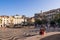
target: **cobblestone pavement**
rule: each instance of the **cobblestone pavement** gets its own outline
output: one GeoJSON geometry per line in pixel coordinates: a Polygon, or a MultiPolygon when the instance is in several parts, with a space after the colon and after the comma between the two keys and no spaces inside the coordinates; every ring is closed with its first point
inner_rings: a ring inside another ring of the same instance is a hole
{"type": "Polygon", "coordinates": [[[32,31],[36,29],[32,29],[22,28],[16,28],[18,29],[14,28],[16,29],[12,28],[0,28],[0,40],[19,40],[17,39],[22,40],[27,38],[25,37],[31,36],[29,35],[31,34],[33,35],[35,33],[32,31]],[[29,33],[30,31],[30,34],[29,33]],[[27,36],[27,35],[28,35],[29,36],[27,36]],[[32,33],[32,32],[33,32],[33,33],[32,33]]]}
{"type": "Polygon", "coordinates": [[[53,35],[46,37],[42,39],[39,40],[60,40],[60,34],[56,34],[54,35],[53,35]]]}
{"type": "Polygon", "coordinates": [[[15,40],[16,38],[16,40],[23,37],[24,36],[22,36],[24,32],[22,32],[26,30],[22,29],[16,29],[4,28],[0,28],[0,39],[3,40],[15,40]]]}
{"type": "Polygon", "coordinates": [[[56,40],[60,40],[60,32],[49,32],[51,33],[47,33],[44,35],[38,35],[26,38],[25,40],[53,40],[53,39],[56,40]],[[51,38],[52,39],[50,39],[50,38],[51,38]]]}
{"type": "MultiPolygon", "coordinates": [[[[16,28],[18,29],[14,28],[16,29],[12,28],[0,28],[0,40],[23,40],[27,38],[32,36],[40,34],[39,33],[39,28],[35,29],[22,28],[16,28]]],[[[52,32],[50,31],[54,32],[54,29],[56,31],[60,31],[60,28],[55,28],[57,29],[51,28],[46,30],[48,31],[46,32],[52,32]]]]}

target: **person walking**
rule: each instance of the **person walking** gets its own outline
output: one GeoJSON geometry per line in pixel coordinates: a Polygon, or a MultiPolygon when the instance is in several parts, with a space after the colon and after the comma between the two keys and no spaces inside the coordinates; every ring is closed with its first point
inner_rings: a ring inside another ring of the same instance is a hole
{"type": "Polygon", "coordinates": [[[39,33],[40,35],[44,35],[46,30],[45,25],[41,25],[40,32],[39,33]]]}

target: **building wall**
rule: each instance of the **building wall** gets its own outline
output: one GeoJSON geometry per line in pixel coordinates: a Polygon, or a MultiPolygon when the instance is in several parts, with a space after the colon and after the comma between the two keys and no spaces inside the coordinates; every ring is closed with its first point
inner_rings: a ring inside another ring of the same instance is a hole
{"type": "Polygon", "coordinates": [[[26,23],[27,21],[27,19],[26,19],[21,16],[14,16],[14,24],[20,24],[25,21],[26,23]]]}
{"type": "Polygon", "coordinates": [[[0,16],[0,28],[2,24],[2,18],[0,16]]]}
{"type": "Polygon", "coordinates": [[[14,24],[21,24],[24,20],[25,19],[14,19],[14,24]]]}
{"type": "Polygon", "coordinates": [[[25,21],[26,23],[27,21],[28,20],[21,17],[23,16],[0,16],[0,28],[2,24],[2,27],[6,27],[4,26],[9,25],[13,23],[14,24],[20,24],[25,21]]]}
{"type": "Polygon", "coordinates": [[[35,14],[35,19],[40,19],[40,20],[44,18],[48,21],[50,21],[54,19],[56,14],[59,14],[60,12],[60,7],[59,9],[55,9],[44,12],[35,14]]]}
{"type": "Polygon", "coordinates": [[[42,20],[43,19],[43,15],[40,13],[37,14],[36,13],[34,17],[36,21],[36,19],[42,20]]]}

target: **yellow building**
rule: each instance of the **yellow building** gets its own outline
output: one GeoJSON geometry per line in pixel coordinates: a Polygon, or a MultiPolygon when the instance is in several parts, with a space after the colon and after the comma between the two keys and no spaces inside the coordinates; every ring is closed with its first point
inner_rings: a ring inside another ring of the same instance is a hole
{"type": "Polygon", "coordinates": [[[33,16],[31,19],[31,22],[35,22],[35,18],[33,16]]]}
{"type": "Polygon", "coordinates": [[[23,20],[25,19],[21,16],[0,16],[0,27],[3,26],[1,27],[5,27],[12,24],[20,24],[25,21],[26,23],[27,19],[23,20]]]}
{"type": "Polygon", "coordinates": [[[2,18],[0,16],[0,28],[2,25],[2,18]]]}
{"type": "Polygon", "coordinates": [[[29,18],[28,18],[27,22],[28,20],[28,23],[34,23],[35,22],[35,18],[33,17],[29,18]]]}
{"type": "Polygon", "coordinates": [[[13,16],[9,16],[9,24],[12,23],[14,23],[14,17],[13,16]]]}

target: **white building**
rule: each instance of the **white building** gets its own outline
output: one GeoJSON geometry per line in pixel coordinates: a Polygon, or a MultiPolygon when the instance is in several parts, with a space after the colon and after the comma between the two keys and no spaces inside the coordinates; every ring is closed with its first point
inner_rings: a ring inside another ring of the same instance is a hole
{"type": "Polygon", "coordinates": [[[36,14],[35,13],[35,17],[36,19],[40,19],[40,20],[44,18],[48,21],[50,21],[54,19],[56,17],[54,16],[60,13],[60,8],[56,9],[55,9],[44,12],[36,14]]]}
{"type": "Polygon", "coordinates": [[[14,16],[14,24],[20,24],[25,21],[26,23],[27,21],[27,19],[23,18],[23,16],[14,16]]]}
{"type": "Polygon", "coordinates": [[[0,16],[0,27],[5,27],[6,25],[6,23],[7,25],[9,21],[8,18],[10,17],[6,16],[0,16]]]}
{"type": "Polygon", "coordinates": [[[27,22],[27,18],[26,20],[25,17],[21,16],[0,16],[0,27],[6,27],[6,25],[13,24],[21,24],[23,22],[27,22]]]}

